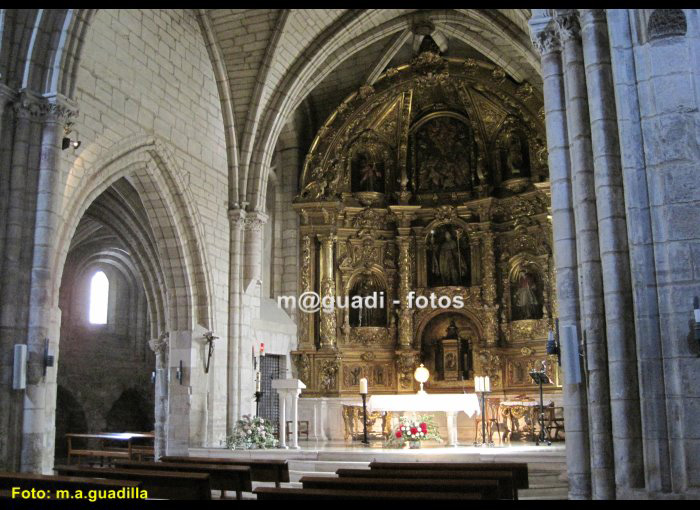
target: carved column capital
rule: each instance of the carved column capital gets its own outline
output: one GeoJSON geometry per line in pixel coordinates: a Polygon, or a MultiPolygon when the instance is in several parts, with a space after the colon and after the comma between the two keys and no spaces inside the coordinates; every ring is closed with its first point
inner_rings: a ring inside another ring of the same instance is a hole
{"type": "Polygon", "coordinates": [[[168,351],[167,350],[169,343],[169,332],[163,332],[158,338],[149,340],[148,344],[152,351],[158,356],[159,355],[161,356],[168,351]]]}
{"type": "Polygon", "coordinates": [[[545,28],[536,32],[533,31],[532,36],[532,40],[533,44],[542,57],[554,52],[560,51],[561,45],[559,34],[554,26],[549,25],[545,28]]]}
{"type": "Polygon", "coordinates": [[[246,215],[246,211],[241,208],[229,208],[228,211],[228,215],[231,226],[237,228],[241,229],[244,227],[246,215]]]}
{"type": "Polygon", "coordinates": [[[574,9],[560,9],[557,10],[554,18],[559,30],[559,35],[562,41],[566,43],[568,41],[580,37],[580,25],[578,12],[574,9]]]}
{"type": "Polygon", "coordinates": [[[251,231],[256,232],[260,232],[269,219],[268,215],[259,211],[253,211],[246,214],[244,220],[245,229],[251,231]]]}

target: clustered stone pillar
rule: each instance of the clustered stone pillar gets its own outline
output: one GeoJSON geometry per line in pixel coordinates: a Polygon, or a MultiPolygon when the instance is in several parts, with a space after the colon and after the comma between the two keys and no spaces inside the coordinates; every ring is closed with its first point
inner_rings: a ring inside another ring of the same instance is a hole
{"type": "Polygon", "coordinates": [[[583,386],[568,383],[564,385],[567,435],[567,459],[570,482],[570,497],[605,499],[633,496],[635,488],[644,487],[644,471],[634,309],[628,240],[628,223],[615,101],[615,91],[605,10],[562,10],[539,10],[530,22],[533,41],[542,54],[549,161],[552,191],[552,207],[560,326],[579,324],[585,352],[586,393],[583,386]]]}
{"type": "Polygon", "coordinates": [[[167,433],[168,401],[168,360],[169,338],[168,332],[164,332],[157,338],[149,341],[149,346],[154,353],[156,358],[155,365],[156,378],[155,383],[155,409],[154,415],[155,421],[154,430],[155,434],[154,445],[154,452],[156,460],[166,455],[167,433]]]}
{"type": "MultiPolygon", "coordinates": [[[[334,262],[334,250],[335,234],[318,235],[321,244],[320,263],[320,279],[321,299],[334,303],[336,294],[335,289],[334,262]]],[[[334,350],[336,347],[336,336],[337,324],[335,308],[334,305],[325,309],[321,305],[320,336],[321,349],[334,350]]]]}
{"type": "Polygon", "coordinates": [[[624,198],[615,110],[609,47],[604,9],[581,9],[582,35],[591,128],[596,135],[592,139],[595,190],[600,246],[600,255],[604,281],[608,370],[610,381],[610,398],[615,474],[615,481],[618,491],[644,486],[643,462],[641,444],[641,422],[639,402],[636,349],[624,198]]]}
{"type": "MultiPolygon", "coordinates": [[[[545,112],[552,205],[552,224],[556,271],[556,286],[560,331],[567,326],[579,327],[579,297],[577,273],[576,234],[571,185],[571,174],[561,51],[560,41],[556,29],[549,27],[537,33],[533,41],[542,55],[542,69],[545,105],[545,112]]],[[[590,461],[588,435],[586,391],[583,382],[576,383],[570,380],[569,374],[565,374],[564,389],[567,460],[570,499],[586,499],[591,497],[590,461]]],[[[563,345],[563,356],[567,356],[569,345],[563,345]]]]}
{"type": "Polygon", "coordinates": [[[653,238],[645,163],[643,138],[640,122],[640,110],[629,12],[625,9],[611,9],[606,12],[615,93],[617,121],[621,139],[626,141],[620,148],[629,244],[631,275],[635,297],[633,301],[637,343],[637,356],[639,365],[640,401],[644,450],[645,481],[647,489],[654,492],[669,491],[672,487],[665,394],[664,368],[657,293],[657,280],[654,268],[655,264],[654,245],[648,241],[653,238]]]}

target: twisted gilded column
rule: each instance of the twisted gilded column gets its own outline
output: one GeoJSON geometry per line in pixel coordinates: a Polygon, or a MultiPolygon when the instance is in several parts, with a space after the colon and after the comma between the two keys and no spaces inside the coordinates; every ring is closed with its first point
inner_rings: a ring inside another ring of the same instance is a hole
{"type": "MultiPolygon", "coordinates": [[[[310,235],[303,235],[301,245],[301,263],[299,293],[300,296],[305,293],[313,291],[313,265],[312,263],[315,259],[315,245],[310,235]]],[[[314,336],[312,315],[300,308],[298,309],[299,339],[299,349],[310,348],[314,347],[314,336]]]]}
{"type": "MultiPolygon", "coordinates": [[[[322,301],[335,303],[336,296],[335,287],[334,262],[334,252],[335,234],[324,234],[317,236],[321,244],[320,261],[320,294],[322,301]]],[[[337,348],[336,343],[336,338],[337,324],[335,306],[325,309],[321,305],[320,316],[320,348],[326,350],[333,350],[337,348]]]]}
{"type": "Polygon", "coordinates": [[[605,330],[605,313],[597,218],[590,126],[579,20],[575,10],[556,10],[555,18],[563,45],[564,74],[567,111],[567,123],[573,182],[574,212],[577,236],[577,251],[579,270],[579,285],[581,300],[581,323],[586,350],[589,420],[589,440],[591,460],[592,496],[596,499],[615,499],[613,448],[611,430],[610,395],[605,330]]]}
{"type": "Polygon", "coordinates": [[[399,349],[410,349],[412,345],[414,331],[413,330],[413,310],[409,309],[408,294],[412,288],[412,275],[413,273],[411,251],[411,237],[407,235],[399,235],[397,240],[399,251],[399,295],[400,305],[398,331],[399,349]]]}
{"type": "MultiPolygon", "coordinates": [[[[482,281],[483,297],[487,306],[491,308],[497,306],[496,275],[496,264],[494,248],[494,234],[490,231],[483,234],[483,268],[482,281]]],[[[486,327],[486,333],[485,342],[487,346],[495,347],[498,342],[498,330],[497,313],[495,313],[486,327]]]]}
{"type": "Polygon", "coordinates": [[[643,457],[635,333],[624,195],[608,36],[605,11],[601,9],[581,9],[582,39],[592,137],[593,164],[601,261],[604,285],[608,370],[610,381],[610,400],[616,488],[622,497],[630,497],[624,490],[644,487],[643,457]]]}
{"type": "MultiPolygon", "coordinates": [[[[550,18],[538,23],[534,19],[530,22],[534,45],[541,54],[548,156],[551,192],[552,229],[554,248],[557,304],[561,332],[565,326],[575,326],[579,331],[579,294],[576,245],[576,230],[574,218],[566,107],[560,40],[550,18]]],[[[566,432],[567,467],[570,499],[589,499],[591,495],[591,479],[588,435],[586,387],[584,383],[572,381],[571,374],[564,374],[564,409],[566,432]]],[[[566,360],[570,346],[564,343],[562,355],[566,360]]]]}

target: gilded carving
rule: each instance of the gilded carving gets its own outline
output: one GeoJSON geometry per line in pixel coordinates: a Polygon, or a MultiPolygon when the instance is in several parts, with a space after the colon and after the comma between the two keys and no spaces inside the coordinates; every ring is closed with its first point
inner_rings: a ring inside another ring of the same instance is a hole
{"type": "Polygon", "coordinates": [[[321,361],[319,373],[319,386],[323,392],[328,392],[337,390],[337,375],[341,365],[341,357],[337,357],[333,359],[321,361]]]}

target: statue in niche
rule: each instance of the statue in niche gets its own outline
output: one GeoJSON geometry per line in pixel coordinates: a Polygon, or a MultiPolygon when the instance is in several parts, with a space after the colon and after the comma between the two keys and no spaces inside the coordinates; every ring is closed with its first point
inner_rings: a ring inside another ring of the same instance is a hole
{"type": "Polygon", "coordinates": [[[380,281],[373,274],[365,274],[360,276],[350,292],[349,307],[350,305],[350,327],[386,327],[387,318],[386,315],[386,293],[380,281]],[[361,298],[361,302],[359,306],[354,306],[353,303],[359,303],[361,298]]]}
{"type": "Polygon", "coordinates": [[[377,385],[384,385],[384,372],[383,367],[379,366],[375,368],[375,372],[374,383],[377,385]]]}
{"type": "Polygon", "coordinates": [[[372,150],[368,148],[361,147],[354,152],[351,160],[352,192],[375,192],[384,193],[384,179],[385,167],[383,158],[378,154],[378,150],[372,150]]]}
{"type": "Polygon", "coordinates": [[[472,187],[472,161],[476,152],[474,140],[470,127],[463,122],[452,117],[443,116],[428,121],[417,129],[411,140],[410,157],[412,165],[413,175],[418,179],[417,192],[470,191],[472,187]]]}
{"type": "Polygon", "coordinates": [[[471,379],[473,375],[473,359],[471,338],[474,337],[474,331],[468,319],[461,314],[448,312],[439,315],[430,320],[423,331],[421,342],[421,360],[430,371],[435,374],[437,380],[445,380],[445,371],[458,371],[460,379],[471,379]],[[447,353],[443,356],[442,344],[443,340],[457,340],[458,347],[456,351],[447,353]]]}
{"type": "Polygon", "coordinates": [[[443,226],[430,233],[428,239],[428,285],[432,287],[437,286],[469,286],[471,282],[470,277],[470,263],[469,246],[466,235],[462,229],[458,228],[453,230],[450,226],[443,226]]]}
{"type": "Polygon", "coordinates": [[[515,276],[512,282],[511,294],[512,314],[513,320],[541,319],[543,315],[542,289],[536,274],[529,271],[519,271],[515,276]]]}
{"type": "Polygon", "coordinates": [[[523,131],[519,128],[517,119],[511,116],[506,119],[502,133],[499,136],[497,144],[498,148],[498,158],[500,169],[501,178],[503,181],[511,179],[530,177],[529,145],[526,137],[523,131]]]}

